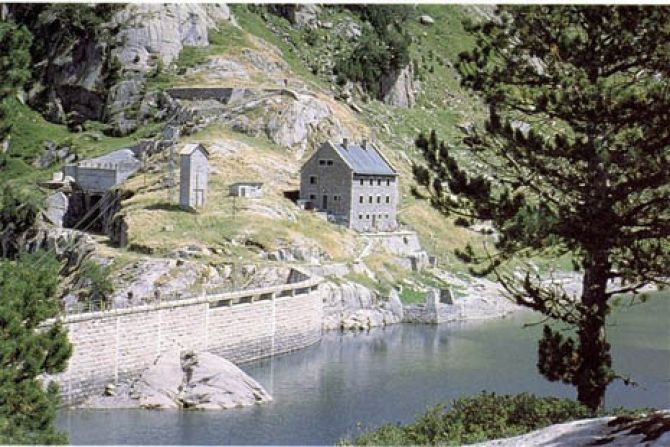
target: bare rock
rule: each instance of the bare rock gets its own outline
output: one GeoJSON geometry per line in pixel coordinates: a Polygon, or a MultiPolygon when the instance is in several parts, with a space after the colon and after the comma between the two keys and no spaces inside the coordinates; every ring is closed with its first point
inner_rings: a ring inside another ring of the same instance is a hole
{"type": "Polygon", "coordinates": [[[162,408],[207,409],[227,409],[254,405],[273,400],[261,385],[228,360],[209,353],[197,353],[189,351],[180,354],[174,351],[163,355],[156,364],[145,372],[134,387],[133,393],[139,393],[139,407],[153,409],[162,408]]]}
{"type": "Polygon", "coordinates": [[[184,46],[204,47],[209,45],[208,36],[209,30],[215,27],[218,21],[233,19],[229,9],[226,4],[168,4],[154,3],[129,5],[117,15],[116,21],[126,27],[121,34],[123,44],[118,54],[119,59],[126,67],[146,72],[151,69],[151,58],[160,58],[164,64],[168,65],[176,59],[184,46]]]}
{"type": "Polygon", "coordinates": [[[412,64],[409,65],[400,70],[393,71],[383,76],[381,80],[381,98],[384,103],[402,108],[412,108],[416,103],[416,93],[417,88],[414,82],[414,72],[412,64]]]}
{"type": "Polygon", "coordinates": [[[434,24],[436,22],[435,21],[431,16],[427,15],[421,15],[418,20],[422,25],[426,25],[429,26],[434,24]]]}
{"type": "Polygon", "coordinates": [[[582,447],[601,445],[616,447],[623,447],[644,445],[648,447],[665,446],[670,445],[670,410],[666,410],[635,417],[608,417],[575,421],[561,424],[557,424],[519,436],[483,442],[474,445],[480,447],[508,447],[524,445],[531,445],[551,447],[567,446],[582,447]]]}
{"type": "Polygon", "coordinates": [[[68,210],[69,200],[67,196],[62,192],[58,192],[46,198],[46,206],[47,204],[46,214],[50,221],[57,227],[63,227],[63,220],[68,210]]]}
{"type": "Polygon", "coordinates": [[[292,147],[306,142],[313,130],[326,121],[332,118],[333,112],[331,108],[325,103],[309,95],[298,95],[298,101],[291,101],[288,105],[273,116],[268,123],[267,128],[268,137],[275,143],[285,147],[292,147]]]}

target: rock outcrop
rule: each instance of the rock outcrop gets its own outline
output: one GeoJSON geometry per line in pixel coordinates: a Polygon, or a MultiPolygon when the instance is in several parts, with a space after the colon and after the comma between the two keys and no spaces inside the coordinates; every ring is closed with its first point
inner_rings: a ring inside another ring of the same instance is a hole
{"type": "Polygon", "coordinates": [[[226,4],[171,4],[153,3],[129,5],[117,14],[116,21],[126,28],[121,33],[121,39],[124,43],[118,53],[119,60],[127,68],[146,72],[152,69],[155,59],[160,59],[165,65],[169,65],[177,58],[183,47],[204,47],[209,45],[208,34],[209,30],[216,27],[217,22],[224,20],[234,20],[226,4]]]}
{"type": "Polygon", "coordinates": [[[82,406],[88,408],[129,408],[219,410],[250,406],[272,401],[272,398],[261,385],[228,360],[210,353],[187,351],[181,353],[177,352],[169,352],[161,355],[153,366],[149,368],[137,379],[128,386],[123,384],[106,388],[105,394],[94,398],[82,406]]]}
{"type": "Polygon", "coordinates": [[[479,447],[499,447],[532,446],[557,447],[562,446],[583,447],[601,445],[614,447],[637,446],[657,447],[670,445],[670,409],[638,417],[610,417],[582,420],[554,425],[522,435],[510,438],[494,440],[472,445],[479,447]]]}
{"type": "Polygon", "coordinates": [[[340,329],[345,330],[362,330],[397,323],[403,320],[403,309],[397,294],[392,292],[387,300],[382,299],[376,292],[359,284],[343,280],[340,284],[328,283],[323,284],[324,302],[324,315],[323,326],[324,330],[340,329]]]}
{"type": "Polygon", "coordinates": [[[333,115],[333,110],[324,102],[310,95],[298,95],[296,101],[291,101],[277,112],[268,122],[266,130],[268,137],[279,146],[290,147],[307,144],[309,137],[313,137],[316,133],[335,135],[339,138],[350,136],[344,127],[333,115]]]}
{"type": "Polygon", "coordinates": [[[391,72],[381,77],[381,99],[386,104],[402,108],[412,108],[416,104],[417,86],[414,80],[414,70],[412,64],[401,69],[391,72]]]}

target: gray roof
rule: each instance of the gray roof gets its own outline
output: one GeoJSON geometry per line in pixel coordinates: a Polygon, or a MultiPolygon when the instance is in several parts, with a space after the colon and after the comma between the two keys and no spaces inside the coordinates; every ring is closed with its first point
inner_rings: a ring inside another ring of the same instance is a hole
{"type": "Polygon", "coordinates": [[[208,155],[209,157],[209,153],[202,144],[198,143],[190,143],[185,145],[183,149],[178,153],[181,155],[190,155],[197,149],[201,149],[207,157],[208,155]]]}
{"type": "Polygon", "coordinates": [[[384,175],[395,176],[396,172],[376,148],[372,144],[367,143],[365,148],[355,143],[349,142],[346,148],[341,144],[330,143],[338,153],[353,170],[355,174],[376,175],[384,175]]]}

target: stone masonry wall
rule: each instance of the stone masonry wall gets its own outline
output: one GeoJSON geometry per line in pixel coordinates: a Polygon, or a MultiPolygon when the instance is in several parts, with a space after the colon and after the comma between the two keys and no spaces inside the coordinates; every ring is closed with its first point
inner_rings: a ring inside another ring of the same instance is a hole
{"type": "Polygon", "coordinates": [[[153,363],[160,354],[175,349],[188,349],[212,352],[239,363],[284,353],[312,345],[320,340],[323,315],[322,294],[312,279],[291,285],[295,288],[283,287],[281,291],[253,295],[236,292],[242,298],[238,303],[228,297],[206,297],[189,300],[162,303],[134,308],[70,316],[64,322],[75,350],[66,371],[54,377],[61,385],[62,403],[74,404],[90,396],[102,393],[105,385],[136,376],[153,363]]]}

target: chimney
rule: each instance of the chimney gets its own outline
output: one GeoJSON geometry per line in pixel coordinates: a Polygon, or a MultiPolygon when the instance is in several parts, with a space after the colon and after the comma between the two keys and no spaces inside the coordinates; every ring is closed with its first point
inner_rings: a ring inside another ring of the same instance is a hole
{"type": "Polygon", "coordinates": [[[348,146],[349,142],[348,138],[344,138],[343,141],[342,145],[344,149],[348,149],[348,146]]]}
{"type": "Polygon", "coordinates": [[[364,138],[362,141],[362,147],[365,151],[367,148],[367,139],[364,138]]]}

